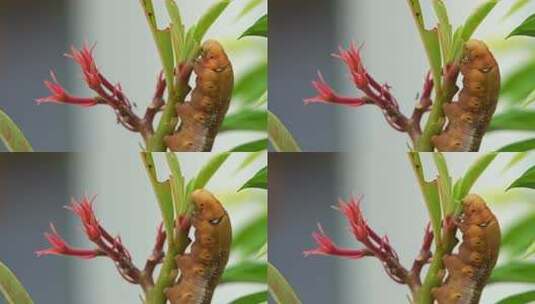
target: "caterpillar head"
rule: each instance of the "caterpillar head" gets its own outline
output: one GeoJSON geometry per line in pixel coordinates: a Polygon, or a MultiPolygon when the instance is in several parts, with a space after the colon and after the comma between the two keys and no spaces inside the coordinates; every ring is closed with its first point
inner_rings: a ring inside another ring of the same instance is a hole
{"type": "Polygon", "coordinates": [[[226,212],[222,205],[213,194],[203,189],[199,189],[192,192],[191,197],[194,206],[194,210],[193,214],[194,218],[198,221],[204,222],[208,222],[209,224],[216,225],[220,223],[222,219],[226,216],[226,212]]]}
{"type": "Polygon", "coordinates": [[[201,51],[201,62],[209,68],[219,72],[226,68],[226,66],[221,66],[221,64],[225,64],[229,62],[229,60],[222,46],[218,41],[214,40],[207,40],[202,44],[201,51]]]}
{"type": "Polygon", "coordinates": [[[475,224],[484,225],[495,219],[494,215],[492,213],[488,208],[485,202],[479,195],[475,194],[468,194],[463,200],[463,206],[462,221],[466,224],[475,224]]]}
{"type": "Polygon", "coordinates": [[[494,58],[486,45],[483,41],[472,39],[465,43],[463,52],[461,62],[464,68],[469,71],[473,69],[476,69],[484,73],[488,73],[492,68],[496,66],[496,62],[494,58]]]}

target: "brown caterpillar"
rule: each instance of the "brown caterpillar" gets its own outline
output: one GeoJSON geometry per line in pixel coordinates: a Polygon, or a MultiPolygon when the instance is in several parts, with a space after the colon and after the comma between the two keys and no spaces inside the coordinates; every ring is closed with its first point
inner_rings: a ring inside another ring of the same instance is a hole
{"type": "Polygon", "coordinates": [[[232,66],[223,48],[220,43],[214,40],[209,40],[204,42],[201,48],[201,54],[194,64],[194,71],[197,76],[196,81],[196,85],[191,95],[191,101],[177,105],[176,111],[181,123],[176,133],[165,138],[165,142],[171,151],[211,151],[215,138],[222,123],[229,106],[234,83],[234,79],[232,66]]]}
{"type": "Polygon", "coordinates": [[[458,226],[463,235],[463,241],[459,247],[459,253],[445,256],[443,260],[448,276],[441,287],[433,289],[432,293],[438,304],[478,304],[483,289],[497,261],[501,239],[499,223],[494,215],[480,196],[473,194],[469,194],[463,201],[463,209],[458,226]]]}
{"type": "Polygon", "coordinates": [[[463,76],[463,88],[459,94],[458,102],[444,104],[443,110],[448,120],[448,125],[443,133],[432,138],[432,141],[437,150],[447,152],[478,151],[483,136],[495,111],[500,87],[500,74],[498,64],[490,51],[483,41],[476,40],[469,40],[465,44],[460,66],[461,73],[463,76]]]}
{"type": "Polygon", "coordinates": [[[232,236],[231,224],[228,214],[219,201],[209,192],[205,190],[196,190],[191,195],[191,199],[194,205],[194,210],[192,214],[192,225],[195,229],[195,239],[191,247],[190,253],[177,256],[176,260],[177,266],[181,273],[177,283],[166,290],[166,295],[171,304],[209,304],[211,300],[216,287],[228,261],[232,236]]]}

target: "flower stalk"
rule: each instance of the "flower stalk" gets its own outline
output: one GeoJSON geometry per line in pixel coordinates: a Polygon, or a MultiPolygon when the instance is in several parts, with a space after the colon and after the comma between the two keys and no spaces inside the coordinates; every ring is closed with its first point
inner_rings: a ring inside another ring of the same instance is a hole
{"type": "Polygon", "coordinates": [[[421,249],[410,270],[406,268],[400,263],[398,254],[392,246],[387,236],[381,236],[372,229],[367,223],[360,208],[360,200],[353,198],[348,203],[340,200],[337,208],[345,217],[348,223],[349,228],[356,240],[365,247],[361,249],[354,249],[339,247],[327,236],[322,227],[318,224],[318,232],[313,232],[312,236],[316,240],[317,247],[304,251],[305,256],[316,255],[327,255],[356,260],[366,257],[373,257],[379,260],[388,276],[397,283],[407,285],[415,298],[421,284],[420,276],[423,266],[428,263],[432,255],[430,249],[433,239],[433,232],[427,227],[421,249]]]}
{"type": "Polygon", "coordinates": [[[73,200],[67,208],[76,215],[80,220],[85,234],[88,240],[92,242],[95,246],[94,248],[76,248],[67,243],[56,230],[53,224],[50,225],[51,231],[44,234],[51,247],[35,251],[37,256],[56,255],[69,256],[84,259],[93,259],[97,257],[105,257],[113,261],[119,273],[123,279],[130,283],[138,285],[142,288],[145,293],[152,289],[154,285],[152,275],[154,269],[162,260],[164,254],[162,248],[165,241],[165,235],[160,227],[157,234],[156,243],[152,254],[147,261],[144,270],[139,269],[133,262],[132,257],[129,251],[124,245],[120,237],[111,235],[100,223],[94,212],[93,205],[93,200],[84,197],[80,202],[73,200]]]}

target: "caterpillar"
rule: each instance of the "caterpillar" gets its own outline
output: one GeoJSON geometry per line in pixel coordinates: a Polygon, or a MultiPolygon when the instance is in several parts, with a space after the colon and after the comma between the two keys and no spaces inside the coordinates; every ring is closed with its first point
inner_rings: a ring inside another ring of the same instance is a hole
{"type": "Polygon", "coordinates": [[[197,76],[196,81],[196,85],[192,93],[190,102],[181,103],[176,106],[177,115],[180,119],[181,123],[177,131],[173,134],[165,137],[165,141],[168,147],[172,151],[210,151],[229,106],[234,83],[234,79],[232,66],[223,48],[220,43],[214,40],[207,40],[201,47],[201,54],[194,64],[194,71],[197,76]]]}
{"type": "Polygon", "coordinates": [[[473,194],[469,194],[463,201],[463,210],[459,220],[458,226],[462,233],[463,237],[463,242],[461,243],[457,254],[447,255],[443,258],[443,263],[449,275],[441,287],[433,289],[432,293],[438,304],[478,304],[483,289],[497,260],[500,244],[500,228],[497,219],[480,196],[473,194]]]}
{"type": "Polygon", "coordinates": [[[498,64],[490,51],[484,42],[477,40],[470,40],[465,43],[460,65],[460,70],[463,77],[463,86],[458,98],[458,102],[446,103],[443,108],[445,116],[448,120],[448,125],[443,133],[432,138],[432,141],[437,150],[447,152],[474,151],[478,151],[483,136],[495,111],[500,87],[500,73],[498,64]]]}
{"type": "Polygon", "coordinates": [[[232,231],[229,217],[222,205],[211,193],[205,190],[196,190],[190,195],[195,209],[192,213],[191,223],[195,230],[194,241],[191,246],[190,253],[176,256],[176,265],[180,271],[180,276],[176,284],[166,290],[166,295],[171,304],[210,304],[215,289],[229,259],[230,247],[232,239],[232,231]]]}

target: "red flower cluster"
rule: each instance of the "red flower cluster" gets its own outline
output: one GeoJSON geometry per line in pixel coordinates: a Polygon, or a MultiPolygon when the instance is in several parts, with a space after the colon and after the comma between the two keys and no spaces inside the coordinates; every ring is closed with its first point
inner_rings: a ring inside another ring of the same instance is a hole
{"type": "Polygon", "coordinates": [[[353,42],[348,49],[340,48],[339,53],[332,56],[341,60],[346,64],[353,82],[357,89],[363,92],[366,96],[353,98],[337,95],[324,80],[322,76],[318,73],[319,80],[312,82],[319,94],[311,98],[305,99],[305,103],[319,102],[340,104],[358,107],[365,104],[374,104],[380,108],[385,112],[385,116],[391,125],[400,131],[404,131],[405,126],[401,122],[397,121],[395,116],[399,114],[399,105],[397,101],[390,92],[391,87],[386,84],[381,84],[374,79],[368,72],[362,63],[359,49],[353,42]]]}
{"type": "MultiPolygon", "coordinates": [[[[86,259],[90,259],[101,256],[110,258],[114,262],[122,277],[129,282],[136,284],[141,284],[141,272],[133,263],[130,252],[126,249],[122,242],[120,237],[114,237],[101,226],[94,212],[93,207],[92,200],[85,198],[78,202],[73,200],[67,208],[77,215],[82,223],[83,229],[87,237],[96,247],[92,249],[87,249],[75,248],[68,244],[57,232],[54,226],[51,224],[51,233],[45,233],[45,237],[52,247],[36,251],[37,256],[52,255],[56,255],[71,256],[86,259]]],[[[161,224],[158,230],[156,243],[150,263],[152,268],[161,261],[165,239],[165,234],[161,224]]]]}
{"type": "Polygon", "coordinates": [[[67,92],[61,85],[57,80],[55,73],[51,71],[51,75],[52,81],[45,80],[44,83],[48,90],[53,94],[49,96],[36,99],[36,102],[39,104],[48,102],[63,103],[71,104],[80,106],[85,107],[90,107],[99,103],[95,98],[86,98],[74,96],[67,92]]]}
{"type": "Polygon", "coordinates": [[[364,245],[364,249],[353,249],[341,248],[335,245],[333,241],[324,233],[323,229],[319,225],[319,232],[314,232],[313,237],[319,247],[304,251],[305,256],[312,255],[328,255],[337,256],[345,258],[357,259],[368,256],[373,256],[380,260],[389,276],[397,282],[402,283],[406,283],[408,275],[408,271],[403,268],[400,264],[398,255],[391,245],[387,236],[380,237],[367,223],[360,208],[360,199],[352,198],[349,202],[339,201],[338,210],[346,217],[351,231],[357,241],[364,245]]]}
{"type": "Polygon", "coordinates": [[[37,104],[52,102],[50,103],[68,104],[86,107],[91,107],[98,104],[102,104],[110,106],[116,114],[118,122],[130,131],[139,132],[146,138],[152,131],[152,121],[156,112],[158,112],[164,104],[163,100],[163,96],[165,89],[165,82],[160,75],[157,83],[155,96],[152,104],[147,110],[144,119],[136,115],[133,110],[133,105],[124,93],[120,83],[113,84],[100,72],[94,59],[93,53],[94,47],[84,46],[80,49],[72,47],[70,53],[65,55],[73,60],[79,65],[87,86],[96,93],[96,97],[80,97],[69,94],[61,85],[57,80],[55,74],[51,72],[52,81],[45,80],[44,83],[51,93],[51,95],[36,99],[37,104]]]}
{"type": "Polygon", "coordinates": [[[365,95],[357,97],[342,96],[336,93],[326,82],[320,72],[318,72],[318,79],[312,82],[312,83],[318,94],[304,100],[305,104],[314,103],[320,103],[339,104],[347,106],[358,107],[368,104],[372,104],[379,107],[389,125],[399,132],[407,132],[413,139],[417,137],[421,131],[419,125],[422,113],[428,110],[431,100],[429,97],[433,86],[432,81],[428,76],[422,95],[422,100],[426,97],[425,102],[416,107],[414,116],[409,119],[400,110],[398,101],[391,93],[391,87],[387,84],[380,84],[367,70],[363,64],[359,47],[358,49],[353,42],[348,49],[340,48],[339,53],[332,56],[343,61],[347,67],[352,81],[356,88],[365,95]]]}

